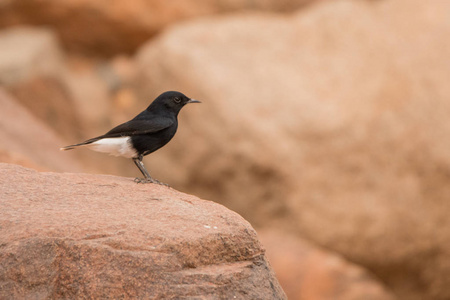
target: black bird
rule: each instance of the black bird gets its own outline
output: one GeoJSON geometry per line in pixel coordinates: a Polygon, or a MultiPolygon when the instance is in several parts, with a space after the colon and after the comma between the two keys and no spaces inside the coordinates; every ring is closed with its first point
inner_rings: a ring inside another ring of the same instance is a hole
{"type": "Polygon", "coordinates": [[[183,106],[189,103],[200,103],[200,101],[189,98],[180,92],[172,91],[168,91],[157,97],[146,109],[131,120],[112,129],[104,135],[92,138],[81,143],[67,146],[59,150],[70,150],[80,146],[85,146],[95,151],[108,153],[115,156],[121,156],[132,159],[144,176],[144,179],[135,178],[137,183],[155,183],[162,184],[157,180],[152,178],[146,169],[142,161],[143,157],[157,150],[167,144],[173,137],[177,131],[178,123],[177,116],[183,106]]]}

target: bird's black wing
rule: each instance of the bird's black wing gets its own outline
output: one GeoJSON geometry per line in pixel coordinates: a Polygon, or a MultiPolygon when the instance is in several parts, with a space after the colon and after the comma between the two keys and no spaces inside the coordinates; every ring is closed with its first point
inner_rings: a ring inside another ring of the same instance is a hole
{"type": "Polygon", "coordinates": [[[158,117],[153,119],[147,120],[138,120],[134,119],[118,126],[112,129],[100,138],[110,138],[126,136],[130,136],[146,134],[157,132],[169,127],[173,125],[175,121],[169,118],[158,117]]]}
{"type": "Polygon", "coordinates": [[[122,124],[115,127],[105,134],[100,136],[89,139],[81,143],[68,146],[60,149],[62,150],[69,150],[75,148],[73,147],[89,144],[104,138],[114,138],[119,137],[140,135],[152,133],[160,131],[169,127],[173,125],[175,121],[169,118],[159,117],[147,120],[143,119],[138,120],[134,119],[122,124]]]}

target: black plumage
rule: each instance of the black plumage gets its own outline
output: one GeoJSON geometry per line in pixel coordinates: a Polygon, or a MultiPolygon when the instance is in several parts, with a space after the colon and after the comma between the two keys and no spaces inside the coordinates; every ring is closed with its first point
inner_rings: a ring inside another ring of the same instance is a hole
{"type": "Polygon", "coordinates": [[[191,99],[179,92],[170,91],[162,94],[155,99],[146,109],[131,120],[112,129],[103,135],[89,139],[81,143],[67,146],[60,149],[67,150],[73,149],[79,146],[87,146],[96,151],[109,153],[113,155],[132,158],[136,165],[145,177],[144,179],[137,179],[137,182],[144,182],[161,183],[152,178],[146,169],[142,161],[143,157],[157,150],[167,144],[173,137],[177,131],[178,123],[177,116],[183,106],[189,103],[198,103],[201,101],[191,99]]]}

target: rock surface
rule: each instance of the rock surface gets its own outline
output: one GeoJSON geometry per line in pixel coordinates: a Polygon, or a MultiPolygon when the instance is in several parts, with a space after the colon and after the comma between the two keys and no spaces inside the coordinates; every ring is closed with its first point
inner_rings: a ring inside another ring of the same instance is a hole
{"type": "Polygon", "coordinates": [[[302,239],[279,230],[258,230],[258,235],[264,246],[268,257],[280,283],[289,300],[317,299],[350,300],[390,300],[397,299],[378,279],[359,266],[349,262],[335,253],[318,247],[302,239]]]}
{"type": "Polygon", "coordinates": [[[162,179],[170,177],[175,186],[206,198],[216,199],[240,213],[257,227],[278,225],[287,230],[291,230],[369,269],[403,299],[450,299],[450,221],[448,217],[450,188],[450,121],[450,84],[449,36],[450,30],[450,2],[436,0],[431,2],[398,0],[394,1],[328,1],[290,16],[280,15],[250,14],[206,19],[174,27],[140,49],[136,59],[141,69],[141,93],[149,98],[166,89],[177,89],[203,101],[202,105],[180,116],[180,132],[165,152],[148,158],[154,168],[166,174],[157,175],[162,179]]]}
{"type": "Polygon", "coordinates": [[[51,0],[30,0],[14,1],[0,0],[0,26],[8,26],[20,24],[26,24],[50,26],[58,31],[66,47],[74,50],[97,55],[102,54],[110,55],[120,52],[131,52],[148,39],[169,25],[179,21],[195,17],[246,10],[289,11],[316,0],[265,0],[261,1],[229,0],[212,1],[208,0],[180,0],[170,1],[148,0],[90,1],[71,0],[67,1],[51,0]]]}
{"type": "Polygon", "coordinates": [[[129,178],[75,174],[40,173],[16,165],[0,164],[0,298],[66,299],[73,298],[145,298],[160,299],[177,298],[228,299],[286,299],[270,267],[254,230],[243,218],[220,205],[178,192],[172,189],[152,184],[138,185],[129,178]]]}

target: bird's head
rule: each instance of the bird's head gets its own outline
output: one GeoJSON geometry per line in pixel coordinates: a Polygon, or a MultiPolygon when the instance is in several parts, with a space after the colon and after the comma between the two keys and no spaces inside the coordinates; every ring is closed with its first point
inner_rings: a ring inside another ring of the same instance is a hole
{"type": "Polygon", "coordinates": [[[151,111],[164,109],[173,112],[177,114],[183,106],[189,103],[201,103],[200,101],[192,99],[186,96],[182,93],[174,91],[167,91],[158,96],[150,105],[147,110],[151,111]]]}

